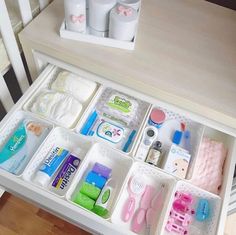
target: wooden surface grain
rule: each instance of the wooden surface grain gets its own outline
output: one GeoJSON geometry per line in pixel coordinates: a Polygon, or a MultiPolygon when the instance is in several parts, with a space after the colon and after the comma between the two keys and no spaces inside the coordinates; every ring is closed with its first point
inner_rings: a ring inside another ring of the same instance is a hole
{"type": "MultiPolygon", "coordinates": [[[[89,235],[89,233],[84,231],[77,227],[68,223],[49,213],[42,210],[31,204],[26,202],[23,200],[9,194],[10,193],[5,193],[1,199],[0,197],[0,235],[89,235]]],[[[236,223],[235,225],[236,218],[236,214],[232,214],[234,215],[229,216],[226,223],[225,231],[224,235],[235,235],[234,231],[236,230],[236,223]]]]}
{"type": "Polygon", "coordinates": [[[142,6],[135,51],[117,49],[81,42],[60,38],[59,29],[64,17],[63,0],[56,0],[20,33],[20,38],[32,74],[36,70],[29,54],[36,50],[68,63],[149,95],[219,122],[234,128],[236,132],[236,12],[232,10],[201,0],[154,0],[142,1],[142,6]]]}
{"type": "Polygon", "coordinates": [[[28,203],[21,199],[11,195],[9,193],[5,193],[0,200],[0,235],[89,235],[89,233],[84,231],[77,227],[68,223],[49,213],[43,210],[38,208],[32,204],[28,203]]]}

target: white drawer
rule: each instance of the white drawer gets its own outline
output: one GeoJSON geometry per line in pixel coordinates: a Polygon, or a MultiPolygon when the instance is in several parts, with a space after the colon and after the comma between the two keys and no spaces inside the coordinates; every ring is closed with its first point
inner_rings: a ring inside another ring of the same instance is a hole
{"type": "MultiPolygon", "coordinates": [[[[23,179],[22,176],[16,176],[0,169],[0,185],[10,192],[36,204],[40,207],[94,234],[136,234],[116,224],[113,224],[111,219],[104,219],[69,202],[63,197],[58,196],[31,183],[23,179]]],[[[189,118],[204,125],[205,129],[204,134],[218,140],[222,141],[228,148],[228,154],[224,166],[224,177],[220,195],[219,195],[222,201],[219,211],[219,220],[215,222],[217,227],[216,234],[220,235],[223,234],[225,221],[227,214],[227,209],[230,196],[233,175],[235,162],[236,148],[236,143],[235,139],[236,133],[232,133],[228,134],[228,129],[202,117],[177,108],[170,105],[147,96],[95,75],[81,70],[77,68],[60,63],[60,66],[68,70],[68,69],[88,79],[123,92],[155,105],[160,105],[175,112],[182,113],[189,118]]],[[[47,87],[46,80],[59,69],[53,65],[48,65],[31,87],[23,96],[1,122],[0,127],[2,131],[9,121],[16,112],[24,109],[27,105],[29,100],[38,92],[39,87],[47,87]]],[[[167,209],[163,216],[162,220],[166,222],[167,209]]],[[[54,130],[59,125],[56,123],[52,123],[54,130]]],[[[84,140],[89,142],[88,144],[93,145],[93,140],[84,140]]],[[[130,156],[123,156],[131,159],[130,161],[134,162],[130,156]]],[[[163,231],[164,222],[160,227],[163,231]]],[[[70,133],[75,130],[73,129],[69,131],[70,133]]],[[[118,150],[117,153],[122,154],[118,150]]],[[[165,174],[160,171],[160,174],[165,174]]],[[[32,115],[30,112],[28,115],[32,115]]]]}

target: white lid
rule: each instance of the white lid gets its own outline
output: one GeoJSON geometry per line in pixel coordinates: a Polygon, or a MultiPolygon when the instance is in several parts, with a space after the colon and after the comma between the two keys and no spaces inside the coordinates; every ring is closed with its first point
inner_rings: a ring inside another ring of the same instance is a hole
{"type": "Polygon", "coordinates": [[[50,178],[46,173],[45,173],[41,171],[38,171],[36,174],[35,179],[34,177],[34,182],[39,185],[43,187],[47,186],[48,182],[49,184],[50,178]]]}

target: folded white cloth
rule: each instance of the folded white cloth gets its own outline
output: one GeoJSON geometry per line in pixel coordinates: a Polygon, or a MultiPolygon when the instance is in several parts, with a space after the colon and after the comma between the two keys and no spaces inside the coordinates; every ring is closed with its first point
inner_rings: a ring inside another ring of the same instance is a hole
{"type": "Polygon", "coordinates": [[[61,125],[67,128],[71,128],[73,124],[74,125],[78,118],[81,112],[82,108],[82,106],[80,102],[76,99],[69,95],[67,95],[63,93],[52,91],[47,91],[42,93],[36,98],[36,99],[31,108],[31,111],[38,114],[56,121],[61,125]]]}
{"type": "Polygon", "coordinates": [[[78,75],[71,73],[67,71],[63,71],[58,74],[58,75],[56,79],[52,84],[51,88],[54,90],[71,94],[72,95],[76,98],[82,103],[86,102],[94,93],[96,89],[97,85],[95,82],[87,80],[78,76],[78,75]]]}

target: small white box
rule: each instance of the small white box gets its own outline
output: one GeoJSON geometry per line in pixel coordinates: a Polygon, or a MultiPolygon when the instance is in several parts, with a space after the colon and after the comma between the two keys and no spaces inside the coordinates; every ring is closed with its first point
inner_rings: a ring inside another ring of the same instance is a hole
{"type": "Polygon", "coordinates": [[[172,145],[166,158],[167,158],[165,163],[163,167],[164,170],[176,176],[184,179],[186,176],[191,156],[188,151],[174,144],[172,144],[172,145]]]}
{"type": "Polygon", "coordinates": [[[60,28],[60,36],[63,38],[71,39],[73,40],[91,43],[105,46],[124,49],[130,50],[134,50],[136,38],[136,34],[132,41],[123,41],[110,38],[106,37],[98,37],[90,34],[88,28],[86,34],[70,31],[66,29],[65,25],[65,21],[64,20],[60,28]]]}

